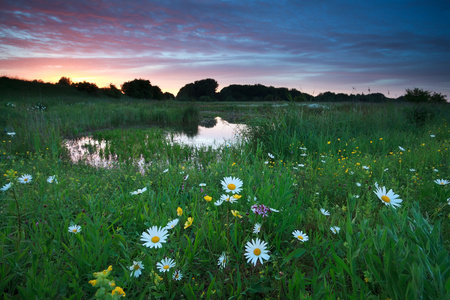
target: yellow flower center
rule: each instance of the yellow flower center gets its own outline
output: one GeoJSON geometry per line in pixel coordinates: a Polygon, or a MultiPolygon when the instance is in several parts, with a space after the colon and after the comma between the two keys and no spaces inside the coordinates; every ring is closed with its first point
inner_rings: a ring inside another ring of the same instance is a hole
{"type": "Polygon", "coordinates": [[[223,263],[225,264],[226,263],[226,259],[223,259],[223,263]]]}
{"type": "Polygon", "coordinates": [[[77,232],[77,229],[73,229],[72,232],[75,232],[73,233],[77,232]]]}
{"type": "Polygon", "coordinates": [[[381,200],[387,203],[390,203],[391,200],[390,199],[388,196],[383,195],[381,198],[381,200]]]}
{"type": "Polygon", "coordinates": [[[28,181],[28,178],[26,178],[22,179],[26,182],[28,181]]]}
{"type": "Polygon", "coordinates": [[[444,182],[440,182],[441,185],[444,185],[444,182]]]}
{"type": "Polygon", "coordinates": [[[257,249],[254,249],[253,253],[257,256],[259,256],[261,254],[261,250],[259,248],[255,248],[257,249]]]}
{"type": "Polygon", "coordinates": [[[175,278],[178,278],[180,276],[177,274],[175,274],[175,278]]]}
{"type": "Polygon", "coordinates": [[[160,241],[160,238],[157,236],[153,236],[155,237],[152,237],[151,241],[154,243],[156,243],[160,241]]]}
{"type": "Polygon", "coordinates": [[[169,270],[169,265],[164,265],[164,267],[163,268],[167,270],[168,268],[169,270]]]}
{"type": "Polygon", "coordinates": [[[138,264],[134,265],[134,270],[139,270],[140,268],[138,264]]]}
{"type": "Polygon", "coordinates": [[[299,234],[298,239],[303,240],[304,239],[303,236],[300,235],[299,234]]]}
{"type": "Polygon", "coordinates": [[[227,186],[229,190],[233,190],[237,188],[236,187],[235,184],[231,183],[229,184],[227,185],[229,186],[227,186]]]}

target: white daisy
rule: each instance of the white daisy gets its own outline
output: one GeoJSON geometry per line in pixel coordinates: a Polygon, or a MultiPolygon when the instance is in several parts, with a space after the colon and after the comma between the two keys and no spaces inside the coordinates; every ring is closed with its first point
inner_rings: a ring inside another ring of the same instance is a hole
{"type": "Polygon", "coordinates": [[[373,192],[378,196],[378,197],[385,205],[395,207],[393,208],[400,207],[400,204],[403,200],[398,198],[400,197],[394,193],[391,188],[387,193],[385,187],[377,187],[377,190],[373,192]]]}
{"type": "Polygon", "coordinates": [[[405,149],[400,146],[397,147],[402,151],[405,151],[405,149]]]}
{"type": "Polygon", "coordinates": [[[301,231],[297,230],[292,233],[294,237],[298,239],[301,242],[305,242],[309,240],[309,237],[304,233],[301,231]]]}
{"type": "Polygon", "coordinates": [[[301,156],[307,156],[307,154],[305,153],[301,154],[299,155],[301,156]]]}
{"type": "Polygon", "coordinates": [[[221,268],[225,268],[226,264],[228,261],[228,259],[225,252],[224,251],[220,257],[219,256],[218,262],[218,266],[221,268]]]}
{"type": "Polygon", "coordinates": [[[305,147],[299,147],[299,149],[303,150],[307,150],[307,148],[305,147]]]}
{"type": "Polygon", "coordinates": [[[12,185],[12,183],[8,183],[4,185],[0,190],[3,192],[7,191],[12,185]]]}
{"type": "Polygon", "coordinates": [[[326,210],[322,208],[320,210],[323,215],[328,216],[330,215],[329,211],[326,210]]]}
{"type": "Polygon", "coordinates": [[[50,176],[47,178],[47,182],[50,183],[55,183],[57,184],[58,182],[56,178],[56,175],[52,175],[54,176],[50,176]]]}
{"type": "Polygon", "coordinates": [[[302,164],[298,164],[299,167],[304,167],[306,165],[302,164]]]}
{"type": "Polygon", "coordinates": [[[440,185],[446,185],[450,183],[450,181],[442,179],[436,179],[434,182],[440,185]]]}
{"type": "Polygon", "coordinates": [[[162,262],[157,263],[157,268],[158,268],[160,272],[167,272],[171,269],[170,268],[175,266],[176,264],[174,260],[169,258],[166,258],[161,261],[162,262]]]}
{"type": "Polygon", "coordinates": [[[215,200],[214,205],[219,206],[225,201],[221,199],[220,199],[216,201],[215,200]]]}
{"type": "Polygon", "coordinates": [[[434,172],[439,172],[438,169],[433,169],[434,172]]]}
{"type": "Polygon", "coordinates": [[[150,248],[160,248],[162,247],[162,243],[165,243],[167,238],[167,233],[168,235],[167,229],[163,228],[159,228],[156,226],[154,226],[150,228],[145,232],[145,230],[142,235],[140,240],[144,242],[143,246],[146,246],[150,248]]]}
{"type": "Polygon", "coordinates": [[[432,134],[429,136],[433,138],[436,136],[432,134]]]}
{"type": "Polygon", "coordinates": [[[139,277],[141,274],[141,270],[145,268],[144,267],[141,261],[133,261],[133,265],[129,267],[129,271],[130,270],[132,271],[130,275],[130,276],[139,277]]]}
{"type": "Polygon", "coordinates": [[[9,132],[6,134],[12,137],[17,133],[14,132],[9,132]]]}
{"type": "Polygon", "coordinates": [[[175,270],[177,271],[174,271],[172,278],[177,281],[181,280],[183,276],[180,270],[175,270]]]}
{"type": "Polygon", "coordinates": [[[340,229],[341,228],[337,226],[333,226],[329,229],[335,234],[339,233],[340,229]]]}
{"type": "Polygon", "coordinates": [[[266,161],[263,163],[267,164],[270,162],[266,161]]]}
{"type": "Polygon", "coordinates": [[[32,180],[32,175],[28,174],[26,174],[22,175],[22,176],[18,178],[18,181],[23,184],[30,183],[32,180]]]}
{"type": "Polygon", "coordinates": [[[385,168],[383,171],[385,172],[389,170],[389,168],[385,168]]]}
{"type": "Polygon", "coordinates": [[[71,225],[73,226],[69,226],[68,231],[72,233],[76,234],[81,231],[81,226],[77,225],[71,225]]]}
{"type": "Polygon", "coordinates": [[[139,189],[136,191],[131,192],[131,195],[136,195],[144,193],[147,189],[145,186],[143,189],[139,189]]]}
{"type": "Polygon", "coordinates": [[[363,169],[368,170],[371,168],[367,166],[362,166],[363,169]]]}
{"type": "Polygon", "coordinates": [[[189,178],[189,174],[185,176],[184,179],[185,180],[187,180],[189,178]]]}
{"type": "Polygon", "coordinates": [[[206,183],[200,183],[199,186],[202,187],[206,186],[206,183]]]}
{"type": "Polygon", "coordinates": [[[239,193],[243,184],[243,183],[239,178],[229,177],[225,177],[221,182],[223,189],[228,193],[239,193]]]}
{"type": "Polygon", "coordinates": [[[165,169],[165,171],[164,169],[162,173],[165,173],[169,171],[169,169],[165,169]]]}
{"type": "Polygon", "coordinates": [[[221,196],[219,201],[233,203],[237,202],[237,199],[235,197],[224,194],[222,195],[221,196]]]}
{"type": "Polygon", "coordinates": [[[261,225],[260,223],[256,223],[254,226],[253,233],[259,233],[261,229],[261,225]]]}
{"type": "Polygon", "coordinates": [[[274,159],[274,155],[273,155],[270,153],[268,153],[268,156],[272,159],[274,159]]]}
{"type": "Polygon", "coordinates": [[[175,219],[169,222],[164,229],[165,229],[169,230],[173,228],[178,224],[179,220],[178,218],[176,219],[175,219]]]}
{"type": "Polygon", "coordinates": [[[413,169],[408,169],[412,172],[415,172],[416,170],[412,168],[413,169]]]}
{"type": "Polygon", "coordinates": [[[271,257],[268,254],[269,251],[265,248],[267,248],[267,243],[263,241],[262,241],[258,238],[255,239],[250,242],[247,242],[245,249],[246,251],[245,255],[248,263],[252,263],[256,266],[257,261],[259,260],[261,264],[263,264],[263,260],[267,260],[271,257]]]}
{"type": "Polygon", "coordinates": [[[361,183],[357,182],[356,185],[359,187],[361,187],[361,183]]]}

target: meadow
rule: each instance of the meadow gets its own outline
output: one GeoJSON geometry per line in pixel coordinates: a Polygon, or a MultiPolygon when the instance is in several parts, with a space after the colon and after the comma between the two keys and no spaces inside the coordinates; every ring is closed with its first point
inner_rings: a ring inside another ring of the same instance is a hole
{"type": "Polygon", "coordinates": [[[185,103],[67,97],[24,97],[17,100],[9,96],[0,98],[0,125],[5,128],[0,141],[0,206],[0,292],[3,299],[246,299],[450,299],[450,246],[449,133],[450,109],[448,105],[370,104],[351,103],[315,108],[288,103],[277,107],[264,103],[257,106],[238,106],[234,103],[185,103]],[[166,129],[152,125],[183,126],[195,124],[204,117],[216,115],[250,125],[239,142],[215,148],[172,145],[165,137],[166,129]],[[64,139],[87,136],[109,143],[102,155],[116,154],[118,162],[109,168],[95,168],[82,163],[74,164],[63,146],[64,139]],[[132,162],[143,157],[146,163],[143,167],[132,162]]]}

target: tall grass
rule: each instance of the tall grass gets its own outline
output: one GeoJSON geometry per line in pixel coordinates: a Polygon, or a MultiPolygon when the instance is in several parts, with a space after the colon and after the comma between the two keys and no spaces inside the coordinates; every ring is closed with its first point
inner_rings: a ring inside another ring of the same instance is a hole
{"type": "MultiPolygon", "coordinates": [[[[255,299],[361,299],[447,299],[450,295],[449,228],[448,224],[450,185],[438,185],[433,180],[448,177],[448,119],[441,119],[448,107],[442,106],[435,119],[419,126],[408,123],[404,107],[380,105],[355,107],[346,106],[318,111],[300,107],[277,108],[261,118],[244,136],[244,142],[229,146],[196,149],[171,145],[157,128],[119,128],[94,132],[93,137],[110,143],[105,153],[116,153],[121,161],[143,157],[147,163],[143,171],[133,164],[121,164],[109,169],[96,168],[24,149],[17,155],[13,152],[19,139],[3,143],[0,167],[4,175],[0,187],[11,181],[13,187],[1,193],[0,226],[0,289],[4,298],[91,299],[98,289],[90,284],[94,273],[112,267],[110,278],[132,299],[162,298],[255,299]],[[168,241],[159,248],[146,248],[140,239],[143,232],[153,226],[164,226],[177,217],[180,223],[168,232],[168,241]],[[229,175],[243,180],[242,197],[235,203],[214,204],[224,193],[221,180],[229,175]],[[247,243],[256,237],[268,243],[270,259],[255,265],[248,263],[244,255],[247,243]],[[398,209],[385,205],[374,193],[375,183],[393,190],[403,201],[398,209]],[[174,259],[177,265],[166,273],[159,272],[155,265],[165,257],[174,259]],[[266,217],[255,214],[250,207],[256,203],[277,210],[266,217]],[[142,276],[135,278],[129,270],[135,260],[143,262],[142,276]],[[292,235],[293,230],[301,230],[310,238],[303,243],[292,235]],[[22,174],[34,175],[30,183],[22,184],[17,181],[22,174]],[[224,251],[228,258],[225,268],[218,267],[218,259],[224,251]],[[173,270],[180,270],[184,277],[179,282],[172,279],[173,270]],[[67,231],[71,224],[81,225],[81,231],[77,234],[67,231]],[[57,175],[58,184],[46,182],[49,175],[57,175]],[[145,187],[146,191],[135,196],[130,193],[145,187]],[[261,224],[260,233],[253,233],[256,222],[261,224]],[[194,218],[192,225],[184,228],[188,217],[194,218]],[[330,229],[331,225],[341,227],[336,235],[330,229]],[[242,218],[234,216],[230,210],[238,210],[242,218]],[[177,207],[183,208],[183,215],[177,216],[177,207]],[[328,210],[330,215],[321,214],[320,208],[328,210]],[[211,202],[204,200],[206,195],[213,197],[211,202]]],[[[86,121],[76,108],[58,121],[67,121],[71,113],[86,121]]],[[[48,126],[67,128],[53,120],[48,126]]],[[[90,114],[91,107],[85,105],[85,113],[90,114]]],[[[31,131],[30,139],[39,134],[31,131]]]]}

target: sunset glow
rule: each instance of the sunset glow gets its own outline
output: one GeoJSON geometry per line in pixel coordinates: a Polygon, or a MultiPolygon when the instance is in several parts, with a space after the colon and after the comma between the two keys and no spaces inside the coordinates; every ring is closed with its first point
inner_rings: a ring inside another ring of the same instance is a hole
{"type": "Polygon", "coordinates": [[[208,1],[198,0],[180,1],[61,1],[16,1],[2,1],[0,33],[0,75],[25,79],[41,79],[47,82],[57,82],[61,76],[70,77],[74,82],[85,81],[96,83],[100,88],[111,83],[119,87],[122,83],[138,78],[148,79],[163,90],[175,94],[187,83],[206,78],[217,79],[220,89],[231,84],[259,84],[293,88],[315,95],[327,91],[350,93],[379,92],[392,97],[403,95],[406,88],[417,87],[450,95],[450,5],[448,1],[379,1],[375,2],[355,1],[240,1],[234,0],[208,1]]]}

